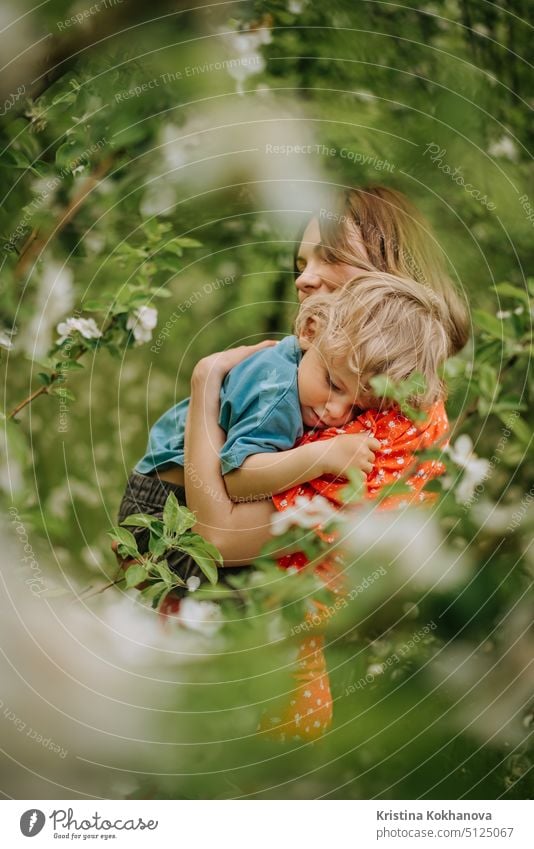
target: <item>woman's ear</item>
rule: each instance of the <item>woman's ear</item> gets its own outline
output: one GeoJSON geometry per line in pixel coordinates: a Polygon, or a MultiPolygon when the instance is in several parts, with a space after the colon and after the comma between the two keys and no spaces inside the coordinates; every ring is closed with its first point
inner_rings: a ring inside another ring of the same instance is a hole
{"type": "Polygon", "coordinates": [[[313,316],[309,316],[300,331],[299,338],[299,343],[302,350],[307,350],[316,338],[318,331],[318,320],[313,316]]]}

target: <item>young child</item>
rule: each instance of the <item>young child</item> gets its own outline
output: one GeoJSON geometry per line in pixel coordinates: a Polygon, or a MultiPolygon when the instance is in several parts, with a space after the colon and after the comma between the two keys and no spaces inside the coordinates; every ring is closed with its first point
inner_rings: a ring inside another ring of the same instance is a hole
{"type": "MultiPolygon", "coordinates": [[[[438,443],[448,433],[448,421],[444,406],[444,390],[438,376],[438,369],[447,356],[447,344],[443,329],[440,301],[417,284],[405,281],[390,286],[379,283],[370,289],[365,282],[357,288],[358,306],[378,321],[377,338],[372,337],[373,322],[354,314],[352,318],[359,328],[358,343],[351,355],[347,350],[347,342],[340,337],[339,326],[344,323],[339,311],[321,316],[317,340],[327,340],[330,353],[339,345],[338,353],[348,355],[349,368],[363,376],[377,368],[380,349],[387,345],[387,355],[394,358],[393,375],[408,377],[417,361],[426,381],[426,391],[410,400],[413,407],[426,411],[424,418],[414,423],[390,402],[380,402],[365,391],[365,380],[360,384],[359,403],[367,408],[346,425],[306,433],[299,441],[298,451],[308,444],[335,443],[348,434],[365,433],[376,438],[379,444],[372,471],[366,475],[364,496],[374,500],[384,487],[395,482],[407,472],[408,494],[390,496],[381,502],[380,509],[389,509],[432,499],[423,489],[427,481],[444,472],[444,465],[435,459],[417,463],[417,452],[438,443]]],[[[325,658],[321,619],[328,619],[328,608],[314,600],[315,613],[309,613],[302,630],[312,633],[299,642],[295,671],[292,675],[295,685],[289,697],[263,713],[257,729],[271,739],[312,741],[320,738],[332,724],[333,704],[325,658]]],[[[273,496],[274,507],[281,512],[290,509],[306,510],[306,501],[316,497],[327,499],[335,508],[343,505],[341,492],[346,483],[323,475],[273,496]]],[[[342,598],[345,591],[343,576],[326,560],[315,571],[336,597],[342,598]]],[[[279,559],[280,566],[299,570],[308,564],[305,553],[296,551],[279,559]]],[[[309,320],[308,307],[312,309],[317,322],[317,309],[306,301],[299,314],[297,327],[309,320]]],[[[382,363],[381,372],[391,374],[389,363],[382,363]]]]}
{"type": "MultiPolygon", "coordinates": [[[[383,374],[398,382],[419,371],[427,381],[424,393],[410,400],[416,407],[429,408],[443,391],[437,369],[447,355],[448,341],[444,328],[446,307],[438,295],[412,280],[383,273],[365,273],[336,293],[308,297],[300,307],[294,336],[286,337],[275,346],[258,352],[233,369],[224,381],[220,397],[220,425],[227,437],[221,452],[221,466],[229,494],[236,499],[266,498],[322,476],[340,477],[351,466],[370,474],[380,442],[367,432],[338,435],[335,439],[311,441],[293,448],[303,435],[346,424],[363,410],[382,407],[369,384],[372,377],[383,374]]],[[[169,410],[152,427],[146,452],[130,477],[119,513],[119,521],[136,512],[160,513],[170,488],[185,503],[183,481],[185,427],[189,400],[184,400],[169,410]]],[[[188,555],[179,555],[168,564],[184,578],[201,574],[188,555]]],[[[148,532],[143,529],[135,529],[141,551],[148,543],[148,532]]]]}

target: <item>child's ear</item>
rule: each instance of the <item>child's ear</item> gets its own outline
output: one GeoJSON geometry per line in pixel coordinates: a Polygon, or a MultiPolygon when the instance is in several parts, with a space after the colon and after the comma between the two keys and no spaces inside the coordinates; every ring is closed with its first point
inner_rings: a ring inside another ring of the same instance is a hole
{"type": "Polygon", "coordinates": [[[318,322],[316,318],[312,316],[309,316],[300,331],[299,342],[302,350],[307,350],[316,338],[318,330],[318,322]]]}

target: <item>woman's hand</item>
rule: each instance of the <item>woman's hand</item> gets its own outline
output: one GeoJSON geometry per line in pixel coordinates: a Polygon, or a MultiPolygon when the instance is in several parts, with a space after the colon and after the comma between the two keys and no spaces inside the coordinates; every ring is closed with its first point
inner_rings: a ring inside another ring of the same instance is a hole
{"type": "Polygon", "coordinates": [[[345,476],[348,468],[356,468],[368,475],[372,470],[375,459],[375,452],[380,449],[381,443],[376,439],[363,434],[342,434],[327,440],[318,440],[315,444],[319,453],[318,461],[322,469],[322,473],[338,476],[345,476]]]}
{"type": "Polygon", "coordinates": [[[262,342],[254,345],[245,345],[212,354],[200,360],[196,365],[192,374],[192,383],[203,384],[210,380],[221,382],[228,372],[248,357],[260,350],[271,347],[278,343],[274,340],[266,340],[262,342]]]}

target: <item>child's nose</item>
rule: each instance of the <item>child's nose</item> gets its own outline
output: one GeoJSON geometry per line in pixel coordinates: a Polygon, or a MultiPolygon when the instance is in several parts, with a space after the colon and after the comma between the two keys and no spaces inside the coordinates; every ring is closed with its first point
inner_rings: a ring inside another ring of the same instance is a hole
{"type": "Polygon", "coordinates": [[[345,423],[349,419],[352,409],[352,405],[342,401],[331,400],[327,403],[325,411],[327,415],[328,419],[332,426],[338,426],[345,423]]]}

